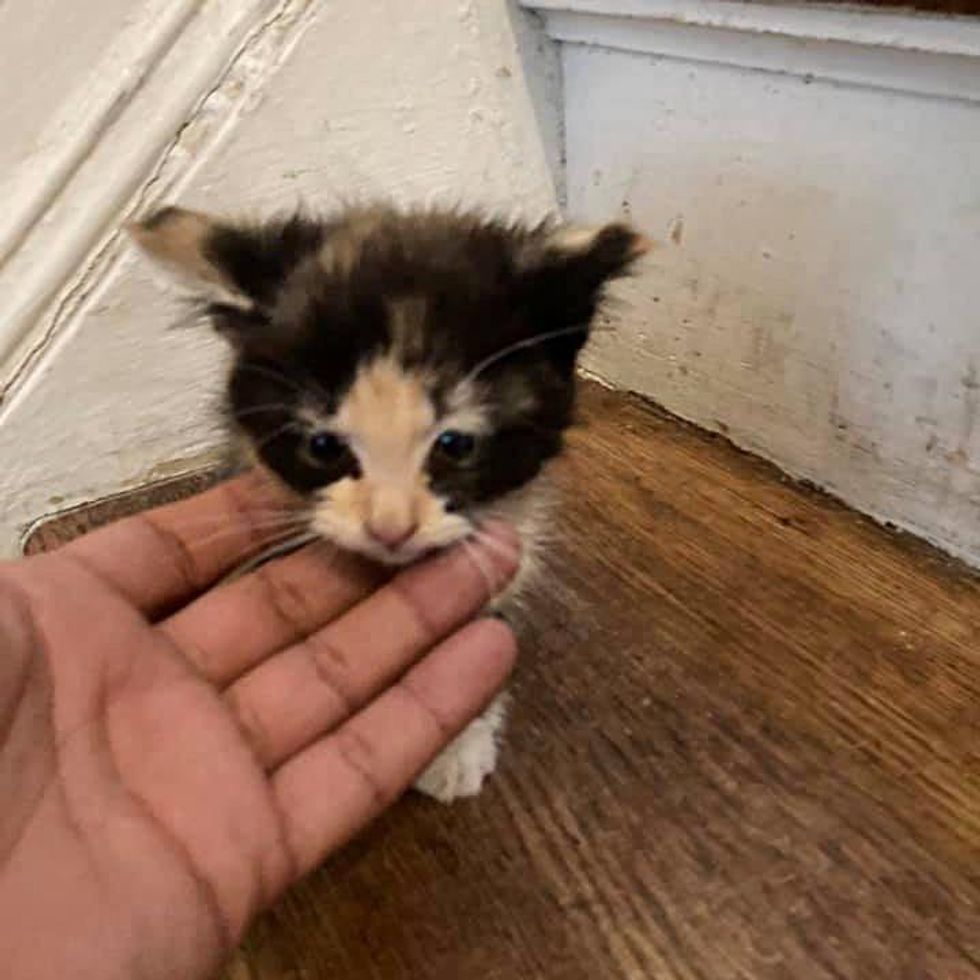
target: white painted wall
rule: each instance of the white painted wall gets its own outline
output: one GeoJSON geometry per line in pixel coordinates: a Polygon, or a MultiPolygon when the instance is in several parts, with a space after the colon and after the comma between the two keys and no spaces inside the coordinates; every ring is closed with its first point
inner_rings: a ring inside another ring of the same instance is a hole
{"type": "Polygon", "coordinates": [[[587,366],[613,384],[649,394],[667,407],[834,491],[860,509],[905,527],[980,565],[980,23],[719,2],[680,3],[675,0],[544,0],[552,35],[563,40],[568,205],[574,216],[598,220],[622,212],[665,243],[641,277],[620,293],[627,302],[592,346],[587,366]]]}
{"type": "Polygon", "coordinates": [[[0,90],[5,94],[0,103],[0,129],[4,137],[0,144],[0,181],[11,173],[37,146],[43,135],[44,124],[53,118],[94,64],[103,57],[113,41],[125,28],[127,11],[132,7],[131,0],[105,0],[97,5],[65,4],[59,0],[31,0],[30,4],[18,1],[0,4],[0,36],[5,56],[0,61],[0,90]],[[53,53],[52,24],[61,24],[62,38],[70,37],[73,42],[60,50],[58,72],[38,71],[39,58],[53,53]]]}
{"type": "MultiPolygon", "coordinates": [[[[384,193],[400,200],[457,200],[539,216],[556,208],[554,169],[558,164],[557,60],[525,15],[501,0],[214,0],[149,0],[126,4],[100,0],[94,6],[92,39],[37,102],[37,119],[20,106],[5,124],[3,187],[17,188],[14,202],[23,221],[0,268],[0,343],[5,391],[0,417],[0,553],[13,554],[26,527],[41,515],[198,465],[218,442],[212,409],[224,363],[224,348],[205,331],[168,329],[180,311],[116,232],[124,218],[169,200],[216,210],[261,212],[305,203],[328,206],[344,197],[384,193]]],[[[23,66],[43,51],[60,51],[74,29],[57,4],[7,0],[2,17],[31,24],[36,36],[18,53],[16,37],[0,32],[0,76],[28,107],[35,103],[23,66]]]]}

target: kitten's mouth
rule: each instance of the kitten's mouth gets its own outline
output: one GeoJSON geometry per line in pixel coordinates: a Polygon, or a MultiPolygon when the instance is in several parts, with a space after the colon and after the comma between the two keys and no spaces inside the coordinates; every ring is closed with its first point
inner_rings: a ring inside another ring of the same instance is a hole
{"type": "Polygon", "coordinates": [[[478,520],[468,514],[454,515],[453,521],[432,525],[423,524],[388,542],[382,534],[374,533],[367,522],[343,520],[332,514],[328,508],[319,509],[314,507],[309,515],[308,532],[304,537],[307,541],[319,540],[338,550],[367,559],[380,565],[396,568],[411,565],[458,546],[467,546],[466,542],[481,536],[481,526],[478,520]]]}
{"type": "Polygon", "coordinates": [[[417,563],[473,540],[477,533],[476,529],[449,541],[420,547],[407,542],[395,549],[387,548],[379,544],[366,543],[355,545],[339,542],[316,530],[310,529],[281,540],[273,542],[239,566],[231,575],[236,578],[248,573],[268,562],[291,554],[312,543],[322,542],[351,554],[357,555],[385,566],[394,568],[403,567],[417,563]]]}
{"type": "Polygon", "coordinates": [[[356,549],[364,556],[387,566],[405,566],[419,562],[449,549],[458,544],[460,539],[443,544],[419,546],[408,542],[395,548],[390,548],[372,543],[362,548],[356,549]]]}
{"type": "Polygon", "coordinates": [[[382,565],[395,568],[412,565],[471,541],[476,533],[476,528],[470,528],[464,533],[460,533],[446,540],[425,541],[415,537],[409,538],[393,546],[388,546],[365,534],[346,540],[335,538],[328,534],[316,532],[318,537],[333,546],[368,559],[382,565]]]}
{"type": "Polygon", "coordinates": [[[402,566],[411,564],[421,560],[431,553],[434,549],[419,550],[408,548],[389,549],[382,546],[376,546],[364,550],[362,554],[384,565],[397,566],[402,566]]]}

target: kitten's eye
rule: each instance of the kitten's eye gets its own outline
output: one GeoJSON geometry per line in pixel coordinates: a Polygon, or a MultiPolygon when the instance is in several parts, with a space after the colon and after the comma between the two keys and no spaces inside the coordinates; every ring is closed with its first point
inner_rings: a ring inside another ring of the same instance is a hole
{"type": "Polygon", "coordinates": [[[345,452],[347,446],[340,438],[328,432],[317,432],[310,437],[308,443],[308,452],[317,461],[323,463],[333,462],[345,452]]]}
{"type": "Polygon", "coordinates": [[[455,462],[462,462],[471,456],[476,447],[476,440],[473,435],[453,430],[447,430],[439,435],[435,444],[438,451],[447,458],[455,462]]]}

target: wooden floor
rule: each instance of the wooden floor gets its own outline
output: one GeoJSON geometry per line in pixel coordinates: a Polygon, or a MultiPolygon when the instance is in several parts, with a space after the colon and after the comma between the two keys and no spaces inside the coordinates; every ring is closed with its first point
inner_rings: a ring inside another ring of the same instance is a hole
{"type": "Polygon", "coordinates": [[[663,980],[977,980],[980,967],[980,583],[923,547],[904,542],[819,495],[784,482],[772,469],[625,396],[591,388],[560,479],[569,490],[545,574],[525,627],[511,728],[501,770],[481,799],[448,808],[410,797],[341,855],[296,889],[258,924],[228,976],[240,980],[617,980],[624,977],[663,980]]]}

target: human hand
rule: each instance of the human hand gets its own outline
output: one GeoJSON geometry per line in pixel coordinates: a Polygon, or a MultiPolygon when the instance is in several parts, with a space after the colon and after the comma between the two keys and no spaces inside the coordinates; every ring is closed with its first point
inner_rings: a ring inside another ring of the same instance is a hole
{"type": "Polygon", "coordinates": [[[236,944],[254,915],[397,798],[418,773],[497,692],[514,661],[514,643],[508,628],[492,618],[469,623],[489,597],[488,569],[504,584],[514,573],[516,546],[480,548],[477,565],[463,552],[449,552],[381,584],[378,570],[316,544],[214,590],[213,583],[260,546],[267,513],[283,513],[284,499],[255,473],[193,499],[111,525],[46,555],[0,566],[0,960],[6,980],[188,980],[209,976],[236,944]]]}

